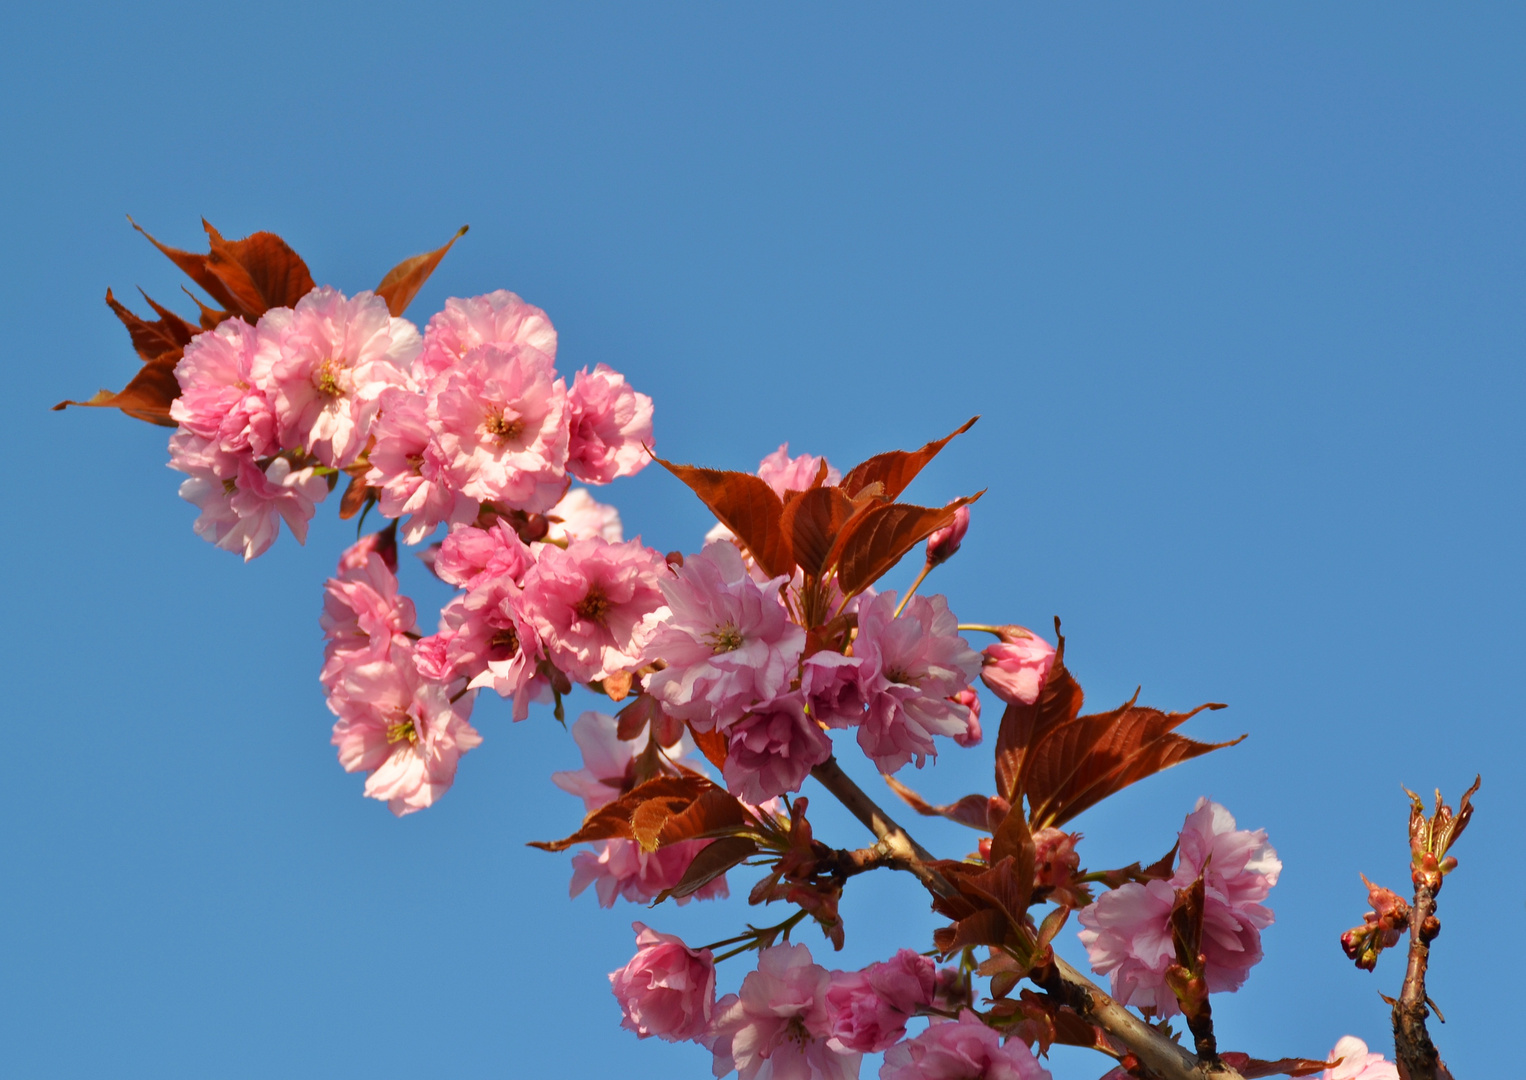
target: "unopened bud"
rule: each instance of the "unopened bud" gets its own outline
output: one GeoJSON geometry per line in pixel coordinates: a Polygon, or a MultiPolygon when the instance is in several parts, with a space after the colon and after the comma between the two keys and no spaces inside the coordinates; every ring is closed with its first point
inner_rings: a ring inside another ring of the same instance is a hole
{"type": "Polygon", "coordinates": [[[1030,705],[1036,702],[1049,673],[1056,651],[1052,645],[1020,626],[1000,627],[1002,641],[985,648],[981,678],[996,695],[1010,704],[1030,705]]]}
{"type": "Polygon", "coordinates": [[[955,510],[953,519],[950,524],[934,531],[927,539],[926,560],[929,566],[937,566],[951,558],[959,549],[969,526],[969,510],[967,506],[961,506],[955,510]]]}

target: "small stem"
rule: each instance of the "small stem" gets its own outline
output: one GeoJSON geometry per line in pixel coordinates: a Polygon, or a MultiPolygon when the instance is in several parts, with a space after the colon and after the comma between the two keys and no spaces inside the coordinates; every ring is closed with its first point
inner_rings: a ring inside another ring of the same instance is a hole
{"type": "Polygon", "coordinates": [[[1430,946],[1424,927],[1428,919],[1433,919],[1436,909],[1435,891],[1427,884],[1417,882],[1410,917],[1408,962],[1401,995],[1391,1008],[1397,1061],[1406,1080],[1449,1080],[1450,1074],[1442,1063],[1426,1026],[1428,999],[1425,986],[1430,946]]]}
{"type": "Polygon", "coordinates": [[[986,632],[998,637],[1002,635],[1003,628],[984,624],[959,624],[957,628],[959,632],[986,632]]]}
{"type": "Polygon", "coordinates": [[[926,865],[934,858],[923,848],[855,783],[844,773],[834,757],[812,769],[812,775],[876,836],[890,856],[901,861],[929,890],[937,895],[952,897],[959,894],[948,882],[926,865]]]}
{"type": "Polygon", "coordinates": [[[898,618],[912,597],[926,578],[933,567],[933,563],[929,561],[925,563],[919,575],[907,590],[898,605],[892,618],[898,618]]]}

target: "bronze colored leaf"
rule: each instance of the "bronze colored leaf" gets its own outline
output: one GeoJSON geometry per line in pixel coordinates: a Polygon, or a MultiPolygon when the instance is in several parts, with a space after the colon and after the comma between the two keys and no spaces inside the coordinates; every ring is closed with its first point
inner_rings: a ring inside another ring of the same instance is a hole
{"type": "Polygon", "coordinates": [[[203,224],[209,238],[210,250],[206,260],[207,270],[218,278],[238,306],[229,310],[242,315],[252,324],[270,308],[293,306],[316,286],[305,263],[279,236],[268,232],[257,232],[242,240],[227,241],[204,219],[203,224]]]}
{"type": "Polygon", "coordinates": [[[995,750],[996,785],[998,794],[1015,805],[1019,804],[1021,777],[1030,749],[1052,729],[1077,717],[1083,704],[1083,691],[1064,665],[1065,638],[1059,631],[1060,623],[1055,619],[1058,646],[1045,684],[1035,702],[1029,705],[1010,704],[1003,714],[995,750]]]}
{"type": "Polygon", "coordinates": [[[152,323],[136,315],[114,298],[109,288],[106,295],[106,303],[127,328],[134,348],[142,360],[146,362],[172,355],[178,360],[184,348],[199,331],[174,313],[163,308],[145,294],[144,298],[161,317],[152,323]]]}
{"type": "Polygon", "coordinates": [[[1028,882],[1033,883],[1036,867],[1036,844],[1020,805],[1010,808],[1005,818],[998,826],[993,835],[990,858],[993,863],[1009,857],[1015,860],[1018,875],[1025,875],[1028,882]]]}
{"type": "Polygon", "coordinates": [[[689,731],[696,745],[708,761],[719,770],[724,768],[728,751],[728,741],[724,733],[715,730],[702,732],[689,725],[689,731]]]}
{"type": "Polygon", "coordinates": [[[114,392],[103,389],[86,401],[64,400],[52,407],[55,412],[71,405],[94,407],[116,407],[129,416],[162,426],[171,427],[179,426],[169,415],[169,405],[179,396],[180,388],[173,372],[179,355],[147,362],[122,391],[114,392]]]}
{"type": "Polygon", "coordinates": [[[1300,1058],[1284,1058],[1271,1061],[1256,1059],[1240,1052],[1225,1052],[1221,1054],[1222,1060],[1237,1071],[1247,1080],[1282,1075],[1293,1077],[1303,1077],[1335,1068],[1343,1059],[1335,1059],[1329,1062],[1300,1058]]]}
{"type": "Polygon", "coordinates": [[[754,826],[754,820],[749,811],[733,796],[725,790],[706,781],[707,785],[695,799],[683,806],[665,800],[643,803],[631,817],[631,833],[645,851],[654,851],[660,847],[685,840],[732,835],[754,826]]]}
{"type": "Polygon", "coordinates": [[[891,775],[883,775],[884,779],[889,787],[918,814],[929,817],[943,817],[983,832],[990,832],[987,809],[990,801],[986,796],[975,794],[968,795],[951,804],[940,806],[932,805],[916,792],[891,775]]]}
{"type": "MultiPolygon", "coordinates": [[[[804,573],[815,576],[823,573],[828,567],[826,560],[844,526],[855,511],[853,503],[839,488],[817,485],[795,496],[784,505],[781,520],[781,530],[790,540],[793,557],[804,573]]],[[[825,474],[818,471],[818,481],[825,474]]]]}
{"type": "Polygon", "coordinates": [[[674,464],[659,458],[655,459],[693,490],[722,523],[745,545],[759,566],[770,577],[791,575],[795,567],[789,536],[782,528],[783,503],[766,481],[752,474],[674,464]]]}
{"type": "Polygon", "coordinates": [[[937,928],[933,935],[935,947],[945,956],[966,947],[981,946],[1000,946],[1006,941],[1009,923],[1001,912],[991,909],[981,909],[949,926],[937,928]]]}
{"type": "Polygon", "coordinates": [[[874,456],[850,470],[838,485],[851,497],[855,497],[870,484],[878,482],[883,485],[882,494],[885,500],[895,500],[927,463],[933,459],[950,440],[968,430],[979,419],[977,415],[946,437],[926,444],[916,451],[892,451],[874,456]]]}
{"type": "Polygon", "coordinates": [[[351,477],[340,502],[339,514],[340,520],[347,520],[353,517],[361,511],[372,496],[372,489],[367,486],[362,476],[356,475],[351,477]]]}
{"type": "Polygon", "coordinates": [[[677,884],[659,894],[654,903],[660,903],[669,898],[682,898],[692,895],[760,850],[756,842],[746,836],[731,836],[720,838],[701,848],[677,884]]]}
{"type": "Polygon", "coordinates": [[[854,517],[837,541],[827,560],[827,565],[836,564],[840,588],[846,596],[852,596],[873,583],[896,564],[904,555],[933,532],[949,523],[958,507],[974,503],[984,491],[971,496],[962,497],[941,508],[930,508],[894,503],[875,506],[854,517]]]}
{"type": "Polygon", "coordinates": [[[447,243],[436,250],[405,259],[386,274],[375,290],[376,294],[386,301],[391,315],[400,317],[456,241],[468,232],[468,226],[463,225],[447,243]]]}
{"type": "Polygon", "coordinates": [[[636,839],[632,819],[637,811],[650,803],[656,805],[643,811],[643,822],[649,824],[660,812],[663,820],[656,825],[659,832],[667,818],[683,812],[706,792],[716,788],[713,783],[695,774],[685,774],[678,776],[660,776],[634,788],[617,799],[589,813],[579,831],[561,840],[548,842],[531,842],[529,846],[548,851],[561,851],[578,843],[609,839],[636,839]]]}

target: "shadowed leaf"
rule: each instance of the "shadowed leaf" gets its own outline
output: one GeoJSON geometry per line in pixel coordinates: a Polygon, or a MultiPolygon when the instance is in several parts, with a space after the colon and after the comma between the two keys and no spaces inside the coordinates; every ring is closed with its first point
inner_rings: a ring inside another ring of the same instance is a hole
{"type": "Polygon", "coordinates": [[[161,318],[151,322],[136,315],[114,298],[109,288],[106,295],[106,303],[128,330],[134,349],[145,362],[159,359],[172,354],[178,359],[184,348],[200,330],[192,326],[173,312],[163,308],[145,294],[144,298],[161,318]]]}
{"type": "Polygon", "coordinates": [[[1224,1052],[1220,1055],[1224,1062],[1234,1068],[1247,1080],[1282,1075],[1293,1077],[1309,1076],[1327,1069],[1333,1069],[1344,1059],[1335,1059],[1329,1062],[1300,1058],[1286,1058],[1270,1061],[1256,1059],[1240,1052],[1224,1052]]]}
{"type": "Polygon", "coordinates": [[[677,884],[659,894],[654,903],[660,903],[669,898],[684,898],[701,889],[760,850],[756,842],[749,837],[739,836],[730,836],[720,838],[705,846],[698,852],[677,884]]]}
{"type": "MultiPolygon", "coordinates": [[[[844,526],[854,512],[854,504],[839,488],[818,485],[790,500],[784,507],[781,519],[781,531],[790,538],[792,555],[804,573],[819,576],[827,567],[827,558],[844,526]]],[[[818,472],[818,481],[824,473],[818,472]]]]}
{"type": "Polygon", "coordinates": [[[724,769],[728,751],[727,738],[724,733],[717,731],[699,732],[690,725],[690,733],[700,751],[710,763],[718,769],[724,769]]]}
{"type": "Polygon", "coordinates": [[[722,523],[736,535],[765,573],[771,577],[792,574],[795,567],[789,537],[780,525],[784,506],[779,497],[765,481],[751,474],[681,465],[654,458],[693,490],[722,523]]]}
{"type": "Polygon", "coordinates": [[[357,475],[351,477],[340,502],[339,513],[340,520],[348,520],[360,512],[371,496],[372,489],[367,486],[362,476],[357,475]]]}
{"type": "Polygon", "coordinates": [[[975,794],[967,795],[953,804],[938,806],[930,804],[920,795],[892,776],[884,775],[884,779],[889,787],[918,814],[929,817],[943,817],[983,832],[990,832],[987,809],[990,800],[985,796],[975,794]]]}
{"type": "Polygon", "coordinates": [[[662,818],[655,826],[659,833],[667,818],[681,813],[707,792],[716,788],[713,783],[692,773],[679,776],[662,776],[637,786],[617,799],[589,813],[579,831],[561,840],[546,842],[531,842],[529,846],[548,851],[561,851],[578,843],[609,839],[636,839],[632,819],[638,810],[643,810],[643,823],[648,829],[659,812],[662,818]]]}
{"type": "Polygon", "coordinates": [[[836,564],[840,588],[846,596],[855,595],[889,570],[909,551],[933,532],[952,521],[956,510],[977,500],[985,492],[981,491],[972,496],[962,497],[941,508],[929,508],[893,503],[875,506],[855,516],[845,527],[826,560],[826,565],[836,564]]]}
{"type": "Polygon", "coordinates": [[[374,291],[385,301],[391,314],[396,317],[401,316],[455,242],[469,230],[464,224],[450,240],[438,249],[406,259],[389,271],[374,291]]]}
{"type": "Polygon", "coordinates": [[[894,500],[904,490],[927,463],[952,439],[968,430],[978,420],[978,416],[972,418],[948,436],[928,443],[916,451],[892,451],[874,456],[851,469],[843,478],[838,486],[851,497],[855,497],[869,485],[877,482],[881,484],[883,499],[894,500]]]}

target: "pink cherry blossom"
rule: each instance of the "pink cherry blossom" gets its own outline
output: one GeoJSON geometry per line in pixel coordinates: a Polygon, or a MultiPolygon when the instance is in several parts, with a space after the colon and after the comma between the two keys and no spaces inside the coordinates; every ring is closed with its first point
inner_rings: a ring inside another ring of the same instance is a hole
{"type": "Polygon", "coordinates": [[[966,719],[966,727],[964,732],[953,736],[954,741],[961,747],[970,748],[980,744],[983,736],[980,720],[981,710],[981,702],[978,693],[972,688],[967,688],[949,698],[956,705],[963,706],[967,712],[966,719]]]}
{"type": "Polygon", "coordinates": [[[330,689],[338,684],[349,666],[388,659],[394,644],[407,644],[406,635],[416,629],[416,614],[412,601],[398,593],[398,581],[369,536],[342,555],[338,577],[327,580],[320,624],[326,638],[325,661],[319,680],[330,689]],[[357,558],[356,548],[364,549],[357,558]]]}
{"type": "Polygon", "coordinates": [[[448,583],[469,589],[476,587],[487,579],[504,578],[515,584],[522,584],[525,574],[534,563],[534,555],[508,523],[500,519],[487,529],[469,525],[453,528],[441,543],[432,565],[435,574],[448,583]]]}
{"type": "Polygon", "coordinates": [[[483,344],[468,351],[455,366],[434,378],[429,387],[428,417],[453,485],[470,498],[532,512],[547,511],[565,495],[568,436],[568,406],[565,382],[557,377],[551,357],[527,345],[508,349],[483,344]]]}
{"type": "Polygon", "coordinates": [[[379,413],[371,429],[375,442],[367,457],[371,466],[365,483],[380,490],[379,508],[382,514],[390,518],[408,518],[400,526],[405,543],[418,544],[442,522],[474,520],[479,504],[455,489],[447,472],[445,456],[434,439],[427,415],[427,398],[405,387],[389,387],[379,397],[379,413]]]}
{"type": "Polygon", "coordinates": [[[970,514],[969,506],[959,506],[954,513],[954,517],[950,524],[934,531],[928,538],[926,545],[926,563],[931,566],[940,565],[957,553],[968,530],[970,514]]]}
{"type": "Polygon", "coordinates": [[[1037,701],[1055,657],[1055,647],[1025,628],[1003,627],[1003,640],[986,648],[980,674],[987,687],[1008,703],[1030,705],[1037,701]]]}
{"type": "Polygon", "coordinates": [[[614,507],[597,502],[585,488],[574,487],[554,506],[546,514],[549,524],[546,540],[550,542],[569,542],[573,540],[599,537],[611,543],[620,543],[623,539],[623,529],[618,510],[614,507]]]}
{"type": "Polygon", "coordinates": [[[234,318],[223,321],[215,330],[194,336],[174,370],[182,394],[170,404],[170,416],[186,431],[206,441],[217,453],[230,459],[220,475],[231,476],[236,468],[231,459],[246,455],[261,458],[279,451],[274,410],[263,392],[254,383],[253,367],[261,342],[261,333],[244,321],[234,318]]]}
{"type": "Polygon", "coordinates": [[[736,548],[728,543],[711,543],[660,583],[669,611],[650,643],[650,655],[661,657],[668,666],[646,678],[646,689],[672,716],[692,722],[701,731],[723,729],[736,722],[752,704],[774,698],[791,684],[805,640],[804,631],[791,621],[778,595],[786,580],[781,577],[761,586],[751,578],[736,548]]]}
{"type": "Polygon", "coordinates": [[[534,626],[528,619],[522,603],[522,591],[506,576],[498,578],[487,577],[464,595],[452,599],[442,611],[438,633],[420,641],[415,659],[421,673],[431,680],[445,682],[464,677],[471,688],[491,688],[501,696],[513,700],[513,721],[525,720],[532,702],[549,700],[549,682],[538,670],[544,651],[534,626]]]}
{"type": "Polygon", "coordinates": [[[1262,958],[1260,931],[1273,922],[1272,912],[1261,904],[1280,874],[1281,864],[1262,831],[1237,830],[1232,816],[1223,807],[1202,798],[1186,821],[1179,839],[1178,865],[1170,880],[1129,883],[1108,892],[1079,913],[1080,935],[1094,970],[1110,977],[1114,996],[1123,1003],[1156,1010],[1158,1016],[1172,1016],[1180,1009],[1164,980],[1166,969],[1176,961],[1169,920],[1177,889],[1188,887],[1202,873],[1205,887],[1203,946],[1209,992],[1234,991],[1244,984],[1251,968],[1262,958]]]}
{"type": "Polygon", "coordinates": [[[416,328],[405,320],[391,316],[383,299],[365,291],[349,299],[330,287],[319,287],[300,299],[290,315],[275,320],[269,312],[261,320],[261,329],[274,337],[268,350],[263,347],[253,373],[274,406],[284,447],[303,447],[326,465],[339,468],[350,465],[367,443],[381,393],[388,387],[408,384],[410,367],[422,344],[416,328]]]}
{"type": "Polygon", "coordinates": [[[468,721],[474,695],[470,692],[453,702],[443,685],[420,678],[408,647],[395,643],[388,659],[351,666],[329,696],[329,705],[338,717],[332,739],[344,770],[369,772],[364,794],[387,801],[394,815],[401,816],[431,806],[452,786],[460,756],[479,745],[482,739],[468,721]]]}
{"type": "Polygon", "coordinates": [[[917,1037],[887,1049],[879,1080],[1051,1080],[1051,1074],[1041,1066],[1025,1044],[1015,1038],[1003,1043],[1000,1035],[967,1009],[958,1020],[933,1024],[917,1037]]]}
{"type": "Polygon", "coordinates": [[[887,591],[860,605],[858,634],[852,649],[860,661],[859,680],[868,711],[858,730],[858,742],[883,774],[893,773],[914,759],[920,768],[926,756],[936,756],[932,735],[962,736],[968,733],[968,709],[949,699],[969,686],[979,669],[979,657],[958,634],[956,619],[943,596],[914,596],[899,617],[895,616],[897,593],[887,591]]]}
{"type": "MultiPolygon", "coordinates": [[[[788,455],[788,443],[783,443],[776,451],[762,459],[756,474],[768,483],[781,498],[787,490],[805,491],[813,483],[824,459],[807,454],[792,458],[788,455]]],[[[836,469],[829,466],[824,481],[826,485],[836,485],[841,479],[841,475],[836,469]]]]}
{"type": "Polygon", "coordinates": [[[621,374],[600,363],[591,374],[585,369],[577,373],[569,396],[570,414],[570,443],[567,469],[572,475],[588,483],[605,484],[620,476],[634,475],[651,461],[653,404],[651,398],[632,389],[621,374]]]}
{"type": "Polygon", "coordinates": [[[640,922],[634,922],[638,947],[635,956],[621,969],[610,974],[611,987],[623,1013],[622,1026],[644,1039],[655,1035],[669,1042],[687,1041],[707,1032],[715,1006],[715,968],[711,950],[692,950],[677,936],[655,932],[640,922]]]}
{"type": "Polygon", "coordinates": [[[277,457],[262,471],[251,456],[238,457],[234,476],[220,477],[210,465],[210,454],[199,454],[191,449],[192,444],[205,442],[183,432],[172,438],[172,466],[191,475],[179,488],[180,497],[196,505],[201,512],[194,525],[196,533],[224,550],[242,553],[246,561],[265,552],[277,537],[282,520],[300,543],[305,542],[307,527],[316,506],[328,494],[327,482],[310,468],[293,470],[289,460],[277,457]]]}
{"type": "Polygon", "coordinates": [[[881,1052],[905,1037],[907,1021],[933,1002],[938,986],[937,968],[931,959],[903,948],[888,962],[876,963],[858,972],[833,972],[827,1000],[832,1038],[844,1049],[866,1053],[881,1052]]]}
{"type": "Polygon", "coordinates": [[[832,753],[831,741],[815,722],[806,715],[803,697],[796,691],[756,707],[728,729],[728,750],[723,772],[728,789],[741,800],[754,804],[798,790],[813,767],[825,761],[832,753]]]}
{"type": "Polygon", "coordinates": [[[709,1042],[714,1058],[713,1074],[720,1078],[735,1068],[740,1080],[852,1080],[858,1076],[861,1054],[840,1049],[829,1042],[831,1032],[826,997],[830,984],[829,972],[814,963],[807,946],[783,944],[760,950],[756,969],[744,978],[739,995],[729,995],[718,1002],[709,1042]]]}
{"type": "Polygon", "coordinates": [[[846,656],[826,649],[809,657],[801,664],[801,690],[806,696],[811,717],[829,727],[842,728],[856,726],[861,722],[866,706],[859,679],[860,662],[857,657],[846,656]]]}
{"type": "Polygon", "coordinates": [[[491,293],[466,299],[452,298],[446,300],[443,310],[432,317],[425,330],[422,349],[417,364],[421,381],[426,382],[455,367],[470,350],[482,345],[493,345],[510,350],[524,345],[554,361],[557,345],[556,332],[543,310],[527,303],[510,291],[499,290],[491,293]]]}
{"type": "Polygon", "coordinates": [[[1371,1052],[1364,1041],[1354,1036],[1346,1035],[1338,1041],[1326,1060],[1340,1059],[1337,1065],[1320,1073],[1316,1080],[1400,1080],[1396,1064],[1385,1060],[1382,1054],[1371,1052]]]}
{"type": "Polygon", "coordinates": [[[1033,833],[1036,848],[1035,863],[1035,887],[1050,889],[1049,899],[1076,908],[1084,905],[1084,883],[1078,886],[1073,880],[1080,870],[1080,857],[1075,847],[1082,837],[1080,833],[1066,833],[1056,828],[1046,827],[1033,833]]]}
{"type": "MultiPolygon", "coordinates": [[[[587,711],[572,724],[571,733],[582,755],[584,764],[580,770],[554,772],[551,779],[557,787],[584,800],[585,812],[591,812],[618,798],[629,782],[634,761],[647,748],[650,730],[644,730],[633,741],[618,738],[618,723],[615,717],[594,711],[587,711]]],[[[667,757],[674,762],[683,761],[691,747],[685,737],[677,742],[662,748],[667,757]]]]}
{"type": "MultiPolygon", "coordinates": [[[[643,851],[635,840],[614,839],[591,845],[593,850],[580,852],[571,860],[574,872],[569,891],[572,897],[580,895],[589,885],[593,885],[601,907],[611,907],[617,899],[648,905],[665,890],[677,885],[699,851],[713,841],[707,840],[687,840],[661,847],[652,852],[643,851]]],[[[689,896],[675,898],[680,907],[692,900],[725,899],[730,893],[723,875],[713,880],[689,896]]]]}
{"type": "Polygon", "coordinates": [[[663,606],[661,582],[671,574],[661,555],[636,540],[613,545],[599,538],[574,541],[564,550],[550,544],[539,547],[536,564],[525,576],[523,608],[539,632],[551,662],[575,682],[588,682],[639,666],[656,625],[655,615],[663,606]]]}

